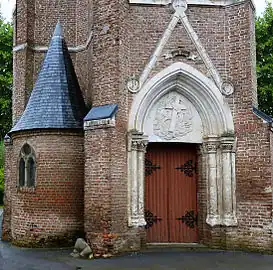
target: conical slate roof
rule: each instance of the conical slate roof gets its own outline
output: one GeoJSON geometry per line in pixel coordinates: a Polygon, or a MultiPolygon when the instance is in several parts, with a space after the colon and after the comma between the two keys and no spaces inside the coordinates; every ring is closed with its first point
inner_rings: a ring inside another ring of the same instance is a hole
{"type": "Polygon", "coordinates": [[[42,67],[26,108],[21,118],[20,119],[10,132],[35,129],[65,129],[74,129],[83,128],[83,119],[86,113],[86,109],[82,95],[74,69],[65,41],[62,36],[62,28],[59,22],[56,26],[55,31],[42,67]]]}

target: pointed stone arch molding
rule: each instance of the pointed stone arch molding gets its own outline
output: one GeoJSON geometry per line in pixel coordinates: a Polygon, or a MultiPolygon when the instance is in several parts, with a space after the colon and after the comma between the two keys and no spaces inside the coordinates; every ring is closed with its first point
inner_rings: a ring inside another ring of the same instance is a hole
{"type": "MultiPolygon", "coordinates": [[[[206,222],[211,226],[237,226],[236,211],[236,198],[235,194],[236,190],[235,163],[235,144],[234,127],[232,115],[228,105],[214,83],[204,75],[192,67],[181,62],[177,62],[157,74],[144,85],[138,94],[134,98],[129,117],[128,134],[128,198],[129,226],[143,226],[143,210],[144,200],[143,193],[145,177],[144,177],[143,148],[141,153],[134,145],[147,141],[147,134],[149,141],[153,141],[154,136],[147,131],[145,123],[151,111],[163,97],[171,93],[175,93],[183,99],[187,100],[194,108],[201,120],[202,130],[201,136],[194,142],[201,145],[201,152],[203,163],[202,180],[207,186],[207,215],[206,222]]],[[[190,142],[182,137],[177,140],[173,140],[173,138],[161,138],[161,142],[190,142]]]]}
{"type": "Polygon", "coordinates": [[[203,136],[208,136],[212,134],[220,135],[226,133],[234,133],[234,125],[232,115],[228,105],[223,97],[213,82],[203,74],[193,67],[182,62],[177,62],[163,70],[156,75],[146,83],[135,97],[132,105],[129,120],[129,130],[133,130],[144,131],[144,124],[147,113],[153,104],[160,98],[170,91],[174,90],[180,93],[191,102],[196,109],[200,116],[203,124],[203,136]]]}

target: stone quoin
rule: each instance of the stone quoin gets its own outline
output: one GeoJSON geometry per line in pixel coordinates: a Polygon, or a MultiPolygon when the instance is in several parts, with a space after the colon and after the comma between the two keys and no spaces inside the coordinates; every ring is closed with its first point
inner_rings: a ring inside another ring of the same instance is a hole
{"type": "Polygon", "coordinates": [[[53,4],[40,0],[17,0],[14,16],[14,74],[13,97],[13,127],[5,138],[5,190],[2,238],[20,246],[37,247],[73,245],[77,238],[84,238],[97,256],[139,250],[148,243],[200,243],[211,247],[231,249],[272,250],[272,119],[258,110],[255,64],[255,9],[251,0],[234,1],[208,0],[62,0],[53,4]]]}

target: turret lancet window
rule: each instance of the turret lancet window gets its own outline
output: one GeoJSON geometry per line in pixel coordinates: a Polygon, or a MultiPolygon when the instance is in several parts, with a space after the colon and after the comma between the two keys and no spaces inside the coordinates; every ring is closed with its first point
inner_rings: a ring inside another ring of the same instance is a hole
{"type": "Polygon", "coordinates": [[[19,187],[34,187],[35,185],[36,165],[35,153],[33,149],[29,144],[25,144],[22,148],[20,152],[19,165],[19,187]]]}

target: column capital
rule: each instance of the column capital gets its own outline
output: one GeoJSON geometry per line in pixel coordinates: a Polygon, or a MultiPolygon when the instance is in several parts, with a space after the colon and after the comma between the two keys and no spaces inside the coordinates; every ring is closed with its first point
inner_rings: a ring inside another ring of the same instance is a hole
{"type": "Polygon", "coordinates": [[[227,143],[221,143],[220,146],[220,150],[221,148],[222,152],[232,152],[233,148],[233,144],[227,143]]]}
{"type": "Polygon", "coordinates": [[[145,152],[149,141],[148,140],[148,136],[144,135],[145,134],[136,130],[131,130],[128,134],[128,151],[134,151],[145,152]]]}
{"type": "Polygon", "coordinates": [[[210,143],[205,143],[204,146],[204,150],[208,153],[215,153],[217,152],[218,144],[219,143],[214,143],[208,142],[210,143]]]}
{"type": "Polygon", "coordinates": [[[147,147],[148,143],[148,140],[143,140],[139,142],[138,147],[138,151],[142,152],[146,152],[147,147]]]}
{"type": "Polygon", "coordinates": [[[210,136],[209,136],[205,138],[204,137],[203,150],[205,153],[216,153],[219,146],[219,137],[217,136],[212,135],[210,136]]]}
{"type": "Polygon", "coordinates": [[[235,152],[236,145],[236,141],[235,137],[222,137],[220,140],[220,148],[222,151],[223,152],[235,152]]]}

